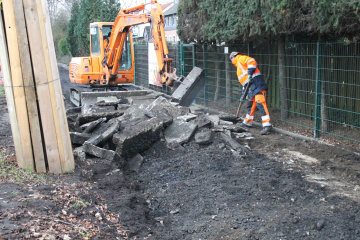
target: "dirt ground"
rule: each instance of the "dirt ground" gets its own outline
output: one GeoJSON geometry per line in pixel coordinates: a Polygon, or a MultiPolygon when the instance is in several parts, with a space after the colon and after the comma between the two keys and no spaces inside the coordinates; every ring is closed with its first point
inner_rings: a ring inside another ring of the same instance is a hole
{"type": "MultiPolygon", "coordinates": [[[[50,181],[39,182],[35,185],[10,183],[3,182],[0,186],[0,239],[42,238],[57,239],[151,239],[155,240],[202,239],[325,239],[360,239],[360,152],[346,145],[330,145],[291,137],[277,133],[265,136],[258,135],[261,129],[256,127],[249,130],[254,136],[253,140],[238,140],[242,144],[248,146],[251,151],[246,157],[239,157],[226,147],[220,136],[216,133],[212,144],[204,146],[197,145],[193,140],[176,151],[166,148],[165,142],[159,141],[150,149],[140,154],[144,157],[144,162],[138,172],[130,171],[127,167],[119,169],[116,163],[100,159],[88,158],[83,161],[77,161],[74,173],[58,176],[45,175],[50,181]]],[[[4,97],[0,97],[0,145],[4,147],[9,155],[14,152],[6,105],[4,97]]],[[[65,98],[70,85],[66,68],[59,67],[65,98]]],[[[65,100],[66,106],[70,107],[69,100],[65,100]]]]}

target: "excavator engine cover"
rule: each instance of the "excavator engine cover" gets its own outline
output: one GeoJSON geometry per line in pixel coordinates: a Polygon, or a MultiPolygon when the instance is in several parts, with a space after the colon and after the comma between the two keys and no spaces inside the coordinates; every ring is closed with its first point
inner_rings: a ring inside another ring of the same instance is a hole
{"type": "Polygon", "coordinates": [[[191,72],[186,76],[188,77],[180,77],[184,79],[183,80],[173,93],[171,97],[176,101],[180,103],[178,104],[185,107],[189,107],[197,96],[201,90],[203,90],[205,83],[205,74],[203,69],[196,67],[194,67],[191,72]]]}

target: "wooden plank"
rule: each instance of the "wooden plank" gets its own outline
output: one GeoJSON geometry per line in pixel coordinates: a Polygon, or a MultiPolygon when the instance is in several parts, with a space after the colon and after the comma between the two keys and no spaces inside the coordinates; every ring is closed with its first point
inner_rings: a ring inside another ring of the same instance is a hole
{"type": "Polygon", "coordinates": [[[60,156],[60,160],[62,168],[62,172],[66,172],[74,170],[74,160],[72,152],[72,149],[65,110],[65,108],[60,80],[56,58],[55,50],[53,42],[53,38],[51,28],[50,21],[47,4],[46,0],[36,0],[37,7],[38,11],[38,15],[40,22],[40,26],[42,42],[45,58],[48,79],[52,81],[49,86],[53,108],[59,150],[60,156]]]}
{"type": "MultiPolygon", "coordinates": [[[[36,169],[36,172],[46,173],[46,170],[44,152],[43,148],[43,144],[33,144],[36,143],[42,143],[42,136],[40,127],[39,118],[36,95],[35,91],[35,87],[25,87],[26,102],[27,106],[30,128],[33,149],[36,169]]],[[[22,66],[23,79],[24,85],[29,86],[34,86],[34,82],[31,62],[28,41],[23,8],[22,0],[13,0],[13,4],[14,8],[16,25],[20,58],[21,68],[22,66]]]]}
{"type": "Polygon", "coordinates": [[[29,0],[23,0],[24,8],[30,48],[34,74],[39,101],[40,113],[43,130],[45,146],[50,174],[51,173],[62,173],[60,159],[59,151],[57,143],[57,139],[54,116],[52,106],[49,85],[49,80],[47,76],[45,58],[43,49],[38,16],[38,13],[35,1],[29,0]]]}
{"type": "Polygon", "coordinates": [[[16,155],[17,161],[19,166],[23,166],[24,159],[23,158],[20,133],[15,108],[15,104],[14,95],[12,89],[10,66],[8,55],[7,45],[5,35],[3,18],[1,10],[0,13],[0,59],[5,89],[5,92],[7,103],[9,115],[11,126],[12,134],[16,155]]]}
{"type": "Polygon", "coordinates": [[[17,42],[17,35],[15,19],[13,1],[4,1],[3,3],[5,24],[7,37],[10,64],[12,84],[15,103],[15,107],[18,123],[22,152],[22,159],[18,159],[18,165],[22,168],[28,168],[34,171],[34,163],[32,145],[30,133],[30,129],[28,119],[28,115],[26,105],[26,100],[25,93],[23,85],[22,73],[20,59],[19,54],[19,50],[17,42]]]}

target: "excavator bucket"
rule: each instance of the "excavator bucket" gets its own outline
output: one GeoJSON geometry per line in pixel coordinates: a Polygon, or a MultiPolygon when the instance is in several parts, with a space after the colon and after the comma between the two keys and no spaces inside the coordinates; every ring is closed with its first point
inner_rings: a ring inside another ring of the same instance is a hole
{"type": "Polygon", "coordinates": [[[180,103],[178,104],[185,107],[189,107],[198,95],[200,91],[204,89],[205,81],[205,73],[203,69],[196,67],[194,67],[190,73],[185,77],[180,77],[180,79],[181,83],[179,85],[173,93],[171,97],[176,101],[180,103]]]}

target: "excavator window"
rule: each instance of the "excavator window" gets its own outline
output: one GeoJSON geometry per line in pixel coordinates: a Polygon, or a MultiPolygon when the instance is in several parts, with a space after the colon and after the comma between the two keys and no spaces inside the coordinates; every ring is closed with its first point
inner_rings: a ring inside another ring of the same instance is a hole
{"type": "Polygon", "coordinates": [[[100,47],[99,30],[98,26],[93,26],[90,28],[91,46],[91,51],[92,55],[96,55],[100,54],[100,47]]]}
{"type": "Polygon", "coordinates": [[[123,50],[122,55],[119,61],[119,71],[122,71],[131,69],[132,65],[131,56],[130,36],[130,34],[128,34],[125,41],[124,42],[123,50]]]}
{"type": "Polygon", "coordinates": [[[110,37],[112,29],[112,26],[104,25],[102,27],[102,34],[104,39],[108,37],[110,37]]]}

